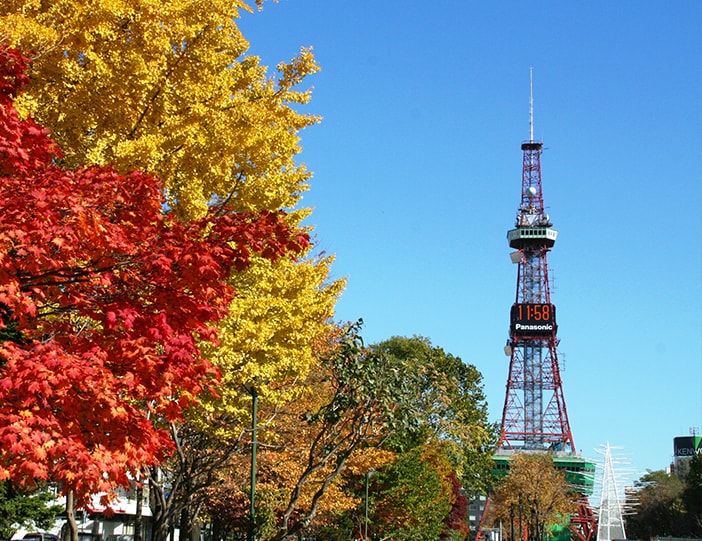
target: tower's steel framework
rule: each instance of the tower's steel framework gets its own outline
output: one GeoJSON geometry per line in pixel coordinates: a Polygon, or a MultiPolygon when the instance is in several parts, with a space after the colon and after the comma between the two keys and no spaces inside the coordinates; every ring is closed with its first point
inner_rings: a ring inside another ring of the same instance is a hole
{"type": "Polygon", "coordinates": [[[514,227],[507,235],[510,247],[515,250],[511,255],[512,262],[518,265],[516,297],[511,310],[509,339],[504,351],[511,357],[498,448],[494,457],[499,468],[508,468],[511,456],[516,452],[549,452],[553,456],[555,465],[565,471],[566,478],[580,495],[578,511],[571,517],[570,526],[573,535],[581,541],[589,541],[594,538],[597,522],[588,501],[594,480],[594,464],[577,455],[564,398],[557,348],[559,341],[557,337],[556,308],[551,299],[551,285],[547,257],[557,238],[557,233],[545,209],[543,197],[541,169],[542,142],[533,139],[533,105],[531,111],[530,140],[522,143],[523,158],[521,200],[514,227]]]}
{"type": "Polygon", "coordinates": [[[508,232],[509,245],[517,250],[510,256],[518,265],[516,299],[511,311],[510,338],[505,351],[510,354],[510,365],[499,445],[500,449],[535,451],[549,450],[571,452],[575,449],[564,398],[557,352],[558,341],[555,306],[551,302],[550,281],[547,256],[558,236],[544,208],[541,173],[541,157],[543,143],[531,140],[522,144],[523,162],[521,202],[516,219],[516,228],[508,232]]]}

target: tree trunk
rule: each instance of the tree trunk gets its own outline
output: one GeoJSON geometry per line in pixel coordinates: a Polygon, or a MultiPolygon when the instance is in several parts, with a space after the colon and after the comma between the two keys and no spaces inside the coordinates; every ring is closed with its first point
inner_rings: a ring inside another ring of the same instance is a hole
{"type": "Polygon", "coordinates": [[[143,487],[139,479],[137,479],[136,488],[135,514],[134,529],[134,541],[142,541],[143,537],[142,535],[143,529],[143,517],[142,513],[143,501],[143,487]]]}
{"type": "Polygon", "coordinates": [[[201,525],[198,519],[200,514],[201,506],[193,504],[193,500],[191,498],[183,507],[181,511],[179,527],[179,541],[200,541],[201,537],[201,525]]]}
{"type": "MultiPolygon", "coordinates": [[[[169,516],[166,510],[166,498],[162,488],[154,481],[152,477],[149,482],[150,507],[152,512],[152,530],[151,541],[169,541],[170,525],[169,516]]],[[[158,473],[155,470],[150,473],[153,477],[158,473]]]]}
{"type": "Polygon", "coordinates": [[[223,534],[220,519],[219,521],[215,515],[212,519],[212,541],[221,541],[223,538],[223,534]]]}
{"type": "Polygon", "coordinates": [[[192,541],[193,537],[193,525],[190,519],[188,506],[185,506],[181,511],[179,529],[179,537],[180,541],[192,541]]]}
{"type": "Polygon", "coordinates": [[[78,529],[75,514],[75,500],[73,491],[69,491],[66,495],[66,510],[67,520],[66,537],[65,541],[78,541],[78,529]]]}

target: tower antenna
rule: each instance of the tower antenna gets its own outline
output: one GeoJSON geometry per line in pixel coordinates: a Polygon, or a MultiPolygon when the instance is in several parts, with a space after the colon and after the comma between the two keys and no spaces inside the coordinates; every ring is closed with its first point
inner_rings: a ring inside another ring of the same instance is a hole
{"type": "Polygon", "coordinates": [[[533,67],[530,67],[530,123],[529,121],[530,129],[530,141],[533,142],[534,140],[534,120],[533,97],[533,67]]]}

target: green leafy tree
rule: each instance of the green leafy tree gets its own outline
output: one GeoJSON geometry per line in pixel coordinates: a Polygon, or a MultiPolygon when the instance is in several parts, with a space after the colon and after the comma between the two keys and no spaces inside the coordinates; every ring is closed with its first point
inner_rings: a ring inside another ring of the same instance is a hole
{"type": "Polygon", "coordinates": [[[399,540],[435,541],[439,539],[453,504],[453,489],[450,478],[452,467],[445,455],[437,446],[417,447],[400,455],[396,461],[382,470],[373,482],[374,491],[372,525],[368,532],[373,532],[373,537],[399,540]]]}
{"type": "MultiPolygon", "coordinates": [[[[466,516],[461,487],[466,484],[477,490],[491,473],[490,455],[495,433],[494,427],[488,423],[479,371],[421,338],[396,339],[366,348],[360,335],[360,323],[332,334],[330,342],[319,347],[319,362],[304,381],[297,382],[297,400],[278,404],[262,392],[259,402],[257,506],[257,537],[262,539],[311,534],[330,540],[333,532],[346,539],[364,534],[365,483],[369,472],[378,471],[370,476],[371,524],[368,532],[380,532],[381,527],[396,536],[406,535],[420,527],[426,539],[461,529],[461,517],[466,516]],[[267,530],[264,518],[274,516],[277,529],[267,530]],[[415,495],[404,492],[411,487],[415,495]]],[[[248,469],[248,456],[238,453],[231,457],[220,484],[208,491],[206,511],[219,522],[218,535],[246,528],[248,469]]],[[[245,434],[241,449],[249,450],[245,434]]]]}
{"type": "Polygon", "coordinates": [[[625,518],[627,535],[632,538],[647,539],[659,536],[687,537],[689,535],[688,518],[683,497],[685,486],[680,479],[661,470],[655,471],[649,471],[635,482],[632,498],[636,500],[633,513],[625,518]]]}
{"type": "MultiPolygon", "coordinates": [[[[381,447],[396,454],[395,460],[383,467],[371,479],[373,485],[369,498],[373,508],[369,533],[400,538],[412,535],[427,538],[465,534],[466,493],[478,493],[490,484],[492,467],[491,452],[495,441],[496,427],[488,422],[481,375],[475,367],[431,344],[429,339],[415,336],[411,338],[395,337],[370,347],[377,356],[384,359],[391,369],[402,376],[411,389],[408,402],[402,406],[409,413],[409,423],[388,433],[381,447]],[[427,490],[433,490],[432,495],[427,495],[427,490]]],[[[347,478],[347,489],[356,494],[361,504],[354,510],[340,516],[338,524],[352,522],[358,525],[356,531],[364,531],[363,491],[366,471],[360,471],[355,479],[347,478]]]]}
{"type": "Polygon", "coordinates": [[[690,469],[686,478],[686,485],[683,493],[683,497],[690,521],[690,537],[702,537],[702,453],[697,453],[691,460],[690,465],[690,469]]]}
{"type": "Polygon", "coordinates": [[[0,482],[0,539],[10,539],[19,528],[49,530],[53,524],[56,517],[63,509],[60,505],[52,504],[54,497],[49,490],[34,490],[29,492],[14,485],[8,480],[0,482]]]}
{"type": "Polygon", "coordinates": [[[495,425],[488,422],[487,405],[482,385],[482,376],[476,367],[432,344],[428,338],[416,336],[410,338],[397,336],[370,347],[378,352],[391,359],[399,371],[414,378],[417,384],[412,407],[415,412],[414,421],[409,429],[399,433],[391,440],[391,446],[398,450],[404,450],[440,441],[444,451],[450,459],[464,490],[469,494],[484,493],[492,483],[491,473],[493,466],[491,456],[496,440],[497,430],[495,425]]]}

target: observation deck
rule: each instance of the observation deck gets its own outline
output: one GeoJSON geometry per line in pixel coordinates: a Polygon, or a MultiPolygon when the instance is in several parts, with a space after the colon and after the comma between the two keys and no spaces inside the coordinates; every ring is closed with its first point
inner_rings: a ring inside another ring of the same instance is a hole
{"type": "Polygon", "coordinates": [[[508,231],[507,236],[510,247],[517,249],[521,249],[527,246],[532,246],[537,245],[542,246],[553,247],[557,238],[558,231],[548,226],[529,226],[527,227],[520,227],[508,231]]]}

